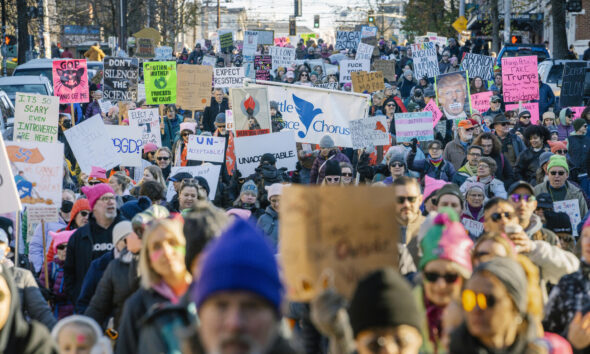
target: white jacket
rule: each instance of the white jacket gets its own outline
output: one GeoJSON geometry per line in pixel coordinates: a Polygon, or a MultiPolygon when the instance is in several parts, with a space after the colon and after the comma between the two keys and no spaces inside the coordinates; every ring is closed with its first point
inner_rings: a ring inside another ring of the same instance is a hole
{"type": "Polygon", "coordinates": [[[471,176],[473,177],[468,177],[466,181],[462,184],[460,188],[461,192],[465,195],[467,186],[474,182],[479,182],[485,185],[485,193],[486,198],[490,199],[494,197],[499,197],[507,200],[507,193],[503,182],[495,178],[492,179],[486,183],[479,181],[477,176],[471,176]]]}

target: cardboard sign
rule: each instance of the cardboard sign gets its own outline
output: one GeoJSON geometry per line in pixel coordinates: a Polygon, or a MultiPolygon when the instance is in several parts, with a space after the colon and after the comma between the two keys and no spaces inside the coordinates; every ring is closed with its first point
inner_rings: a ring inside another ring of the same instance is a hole
{"type": "Polygon", "coordinates": [[[397,113],[394,120],[396,131],[396,140],[398,143],[403,142],[410,142],[415,138],[419,141],[429,141],[434,139],[433,134],[433,120],[431,112],[414,112],[412,113],[397,113]]]}
{"type": "Polygon", "coordinates": [[[51,143],[57,141],[58,129],[59,97],[48,96],[35,94],[19,93],[17,92],[15,98],[14,140],[51,143]]]}
{"type": "Polygon", "coordinates": [[[103,99],[97,101],[98,104],[100,108],[101,113],[108,113],[109,111],[113,106],[112,102],[103,98],[103,99]]]}
{"type": "Polygon", "coordinates": [[[418,50],[414,52],[412,58],[414,65],[414,75],[416,79],[421,78],[424,76],[431,78],[438,76],[440,74],[437,55],[435,48],[426,48],[428,49],[418,50]]]}
{"type": "Polygon", "coordinates": [[[202,61],[202,65],[206,65],[210,66],[215,67],[217,60],[215,57],[207,55],[204,55],[202,61]]]}
{"type": "Polygon", "coordinates": [[[519,103],[511,104],[506,104],[505,107],[506,111],[515,110],[519,113],[525,110],[528,110],[531,114],[531,124],[536,125],[538,124],[539,120],[539,107],[538,102],[526,102],[528,103],[517,104],[519,103]]]}
{"type": "MultiPolygon", "coordinates": [[[[202,177],[206,179],[210,188],[210,191],[208,196],[210,200],[214,200],[216,194],[219,177],[221,169],[221,165],[204,164],[199,166],[181,167],[171,167],[170,177],[178,173],[185,172],[192,174],[193,178],[198,177],[202,177]]],[[[166,200],[170,202],[176,193],[174,189],[173,183],[169,183],[166,196],[166,200]]]]}
{"type": "Polygon", "coordinates": [[[139,62],[137,58],[106,57],[104,60],[103,98],[110,101],[127,101],[136,102],[138,99],[138,82],[139,62]]]}
{"type": "Polygon", "coordinates": [[[284,68],[290,67],[293,63],[295,59],[295,48],[290,48],[274,46],[269,48],[269,54],[272,58],[272,70],[275,70],[280,67],[286,67],[284,68]]]}
{"type": "Polygon", "coordinates": [[[468,83],[467,73],[463,71],[459,71],[440,75],[435,78],[435,91],[438,104],[442,111],[448,119],[464,119],[467,117],[467,113],[471,111],[470,102],[470,96],[468,83]]]}
{"type": "Polygon", "coordinates": [[[490,91],[486,91],[486,92],[479,93],[471,95],[471,105],[472,109],[477,109],[480,113],[484,114],[483,113],[490,109],[490,100],[494,92],[490,91]]]}
{"type": "Polygon", "coordinates": [[[177,81],[177,106],[186,110],[203,110],[209,104],[211,96],[211,90],[213,78],[213,68],[209,66],[199,65],[179,64],[177,67],[178,74],[177,81]]]}
{"type": "Polygon", "coordinates": [[[340,83],[345,83],[352,82],[351,73],[356,72],[362,71],[369,72],[370,70],[370,61],[366,60],[340,60],[340,83]]]}
{"type": "Polygon", "coordinates": [[[396,77],[395,71],[395,67],[396,63],[395,60],[383,60],[379,59],[374,61],[373,66],[373,70],[376,71],[380,71],[383,73],[383,77],[389,81],[390,82],[395,81],[396,77]]]}
{"type": "Polygon", "coordinates": [[[372,148],[376,146],[385,146],[390,144],[390,137],[387,128],[387,120],[385,116],[376,116],[374,117],[369,117],[350,121],[350,129],[353,149],[372,148]]]}
{"type": "Polygon", "coordinates": [[[349,51],[356,50],[360,41],[360,37],[361,33],[358,31],[337,31],[335,50],[341,50],[348,49],[349,51]]]}
{"type": "Polygon", "coordinates": [[[187,151],[187,160],[199,161],[216,162],[223,163],[225,160],[225,137],[201,136],[193,135],[189,135],[187,151]]]}
{"type": "Polygon", "coordinates": [[[378,29],[377,27],[369,26],[362,26],[361,29],[361,42],[364,43],[368,44],[372,46],[376,46],[377,44],[377,33],[378,29]]]}
{"type": "Polygon", "coordinates": [[[503,99],[504,103],[513,102],[535,100],[539,100],[539,86],[538,81],[537,56],[522,56],[520,57],[502,57],[502,75],[503,99]]]}
{"type": "Polygon", "coordinates": [[[121,160],[121,166],[132,167],[141,167],[142,163],[141,159],[143,146],[142,135],[142,128],[129,126],[107,125],[106,128],[108,132],[116,151],[121,160]]]}
{"type": "Polygon", "coordinates": [[[160,147],[162,146],[161,141],[161,137],[159,116],[159,112],[157,108],[152,109],[136,109],[128,112],[129,120],[129,126],[134,127],[138,127],[142,130],[141,137],[144,146],[149,143],[153,143],[160,147]]]}
{"type": "Polygon", "coordinates": [[[479,237],[483,232],[483,223],[473,220],[465,218],[464,217],[461,221],[465,228],[469,233],[471,235],[475,237],[479,237]]]}
{"type": "Polygon", "coordinates": [[[149,59],[154,57],[155,53],[155,48],[153,40],[148,38],[136,38],[136,45],[137,51],[136,49],[135,55],[136,57],[141,58],[149,59]]]}
{"type": "Polygon", "coordinates": [[[463,58],[461,62],[462,71],[463,70],[467,71],[470,78],[474,78],[479,77],[485,81],[489,80],[493,80],[494,76],[493,73],[494,59],[493,57],[470,53],[466,53],[463,58]]]}
{"type": "Polygon", "coordinates": [[[266,87],[258,88],[250,87],[248,88],[230,88],[230,99],[232,103],[233,116],[236,127],[236,133],[242,130],[271,130],[270,110],[268,94],[266,87]]]}
{"type": "MultiPolygon", "coordinates": [[[[11,163],[12,173],[22,205],[29,206],[33,205],[46,206],[53,206],[60,207],[62,200],[62,184],[64,168],[64,146],[61,142],[51,143],[29,142],[6,142],[6,152],[11,163]]],[[[4,198],[1,204],[4,204],[4,198]]]]}
{"type": "Polygon", "coordinates": [[[574,115],[574,119],[581,118],[581,116],[583,112],[586,107],[584,106],[580,106],[576,107],[568,107],[573,111],[574,115]]]}
{"type": "Polygon", "coordinates": [[[233,46],[233,32],[229,31],[231,32],[224,33],[219,35],[220,48],[222,52],[228,52],[233,46]]]}
{"type": "Polygon", "coordinates": [[[223,68],[214,68],[214,88],[235,88],[243,86],[243,81],[245,77],[245,71],[244,67],[227,67],[223,68]]]}
{"type": "Polygon", "coordinates": [[[53,79],[54,95],[59,97],[62,104],[69,103],[85,103],[89,102],[89,88],[87,67],[87,63],[85,59],[73,59],[69,60],[59,60],[53,61],[53,65],[52,69],[53,79]]]}
{"type": "Polygon", "coordinates": [[[555,212],[564,212],[569,216],[573,231],[573,236],[578,236],[578,229],[577,227],[583,218],[580,214],[579,202],[575,199],[571,199],[573,200],[555,201],[553,203],[555,212]]]}
{"type": "Polygon", "coordinates": [[[4,214],[5,213],[13,212],[22,210],[19,193],[16,186],[15,177],[13,174],[10,164],[6,147],[2,136],[0,133],[0,194],[2,197],[2,203],[0,203],[0,213],[4,214]]]}
{"type": "Polygon", "coordinates": [[[283,131],[281,132],[245,137],[239,139],[235,139],[235,150],[238,170],[245,176],[255,173],[255,169],[260,165],[260,160],[263,154],[271,152],[276,159],[276,168],[287,168],[287,171],[295,171],[298,159],[294,133],[289,131],[283,131]]]}
{"type": "Polygon", "coordinates": [[[233,111],[231,110],[227,110],[225,111],[226,119],[226,129],[229,130],[236,132],[235,131],[235,123],[233,117],[233,111]]]}
{"type": "Polygon", "coordinates": [[[436,103],[434,99],[431,99],[428,104],[426,104],[425,108],[422,110],[425,112],[430,112],[432,113],[433,121],[433,127],[437,125],[441,118],[442,118],[443,114],[440,110],[436,103]]]}
{"type": "Polygon", "coordinates": [[[108,170],[121,164],[121,160],[115,149],[113,143],[100,115],[96,115],[67,130],[64,133],[71,148],[82,171],[89,175],[93,166],[101,167],[108,170]]]}
{"type": "Polygon", "coordinates": [[[244,59],[244,62],[252,62],[254,58],[257,49],[258,41],[258,32],[254,31],[245,31],[244,34],[243,48],[242,51],[244,59]]]}
{"type": "Polygon", "coordinates": [[[33,225],[41,223],[42,221],[46,223],[51,222],[58,222],[59,220],[58,207],[54,206],[41,206],[34,205],[27,207],[27,221],[28,225],[33,225]]]}
{"type": "Polygon", "coordinates": [[[143,67],[144,78],[146,93],[146,104],[150,105],[163,104],[169,104],[176,103],[177,80],[176,67],[176,62],[172,61],[165,62],[144,62],[143,67]]]}
{"type": "Polygon", "coordinates": [[[155,60],[162,60],[162,61],[175,59],[174,58],[173,53],[173,48],[168,46],[160,46],[155,49],[155,60]]]}
{"type": "Polygon", "coordinates": [[[362,92],[371,93],[376,91],[385,90],[384,81],[382,72],[366,72],[362,71],[360,72],[352,72],[351,74],[353,91],[355,92],[364,93],[362,92]]]}
{"type": "Polygon", "coordinates": [[[579,106],[583,104],[584,82],[586,75],[587,62],[566,62],[564,65],[562,80],[561,91],[559,99],[560,107],[579,106]]]}
{"type": "Polygon", "coordinates": [[[335,287],[337,292],[350,300],[358,281],[371,272],[384,267],[392,267],[396,269],[399,256],[397,246],[399,236],[399,227],[392,216],[396,213],[394,188],[373,188],[369,186],[348,187],[332,186],[292,186],[284,188],[280,205],[281,224],[279,242],[279,260],[287,288],[287,298],[291,301],[309,301],[323,291],[326,277],[333,277],[335,287]]]}
{"type": "Polygon", "coordinates": [[[355,60],[371,60],[373,52],[375,47],[361,42],[359,42],[355,58],[355,60]]]}

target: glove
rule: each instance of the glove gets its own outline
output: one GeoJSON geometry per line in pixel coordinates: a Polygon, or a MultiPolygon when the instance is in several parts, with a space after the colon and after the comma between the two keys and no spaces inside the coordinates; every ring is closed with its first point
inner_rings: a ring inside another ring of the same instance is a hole
{"type": "Polygon", "coordinates": [[[54,301],[56,296],[55,295],[51,290],[44,287],[39,287],[40,291],[44,298],[48,301],[54,301]]]}
{"type": "Polygon", "coordinates": [[[412,144],[411,148],[414,153],[417,151],[417,139],[415,138],[412,139],[412,144]]]}

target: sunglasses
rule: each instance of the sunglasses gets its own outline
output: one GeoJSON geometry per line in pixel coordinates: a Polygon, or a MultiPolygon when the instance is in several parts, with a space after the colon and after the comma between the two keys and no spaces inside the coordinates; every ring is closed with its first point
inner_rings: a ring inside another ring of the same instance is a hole
{"type": "Polygon", "coordinates": [[[331,183],[338,182],[340,181],[340,177],[325,177],[326,181],[331,183]]]}
{"type": "Polygon", "coordinates": [[[66,244],[62,244],[56,247],[58,251],[59,250],[65,250],[67,246],[66,244]]]}
{"type": "Polygon", "coordinates": [[[474,310],[477,305],[481,310],[485,310],[489,308],[493,308],[496,303],[496,297],[490,294],[478,293],[471,290],[467,289],[462,292],[462,306],[466,312],[470,312],[474,310]]]}
{"type": "Polygon", "coordinates": [[[398,162],[392,162],[390,165],[390,167],[395,167],[397,168],[405,166],[402,163],[398,162]]]}
{"type": "Polygon", "coordinates": [[[503,127],[505,127],[509,125],[511,123],[507,122],[502,122],[504,123],[498,123],[503,127]]]}
{"type": "Polygon", "coordinates": [[[397,200],[398,204],[404,204],[406,200],[411,203],[413,203],[417,200],[417,196],[400,196],[396,198],[398,199],[397,200]]]}
{"type": "Polygon", "coordinates": [[[551,170],[550,175],[554,176],[557,175],[561,176],[565,175],[565,172],[563,171],[552,171],[551,170]]]}
{"type": "Polygon", "coordinates": [[[501,103],[501,101],[499,100],[493,100],[495,101],[491,101],[491,103],[501,103]]]}
{"type": "Polygon", "coordinates": [[[536,197],[532,195],[523,194],[525,195],[517,194],[512,194],[510,197],[511,200],[516,203],[520,202],[522,200],[526,202],[532,201],[531,202],[536,200],[536,197]]]}
{"type": "Polygon", "coordinates": [[[450,284],[456,282],[459,276],[457,273],[448,273],[442,274],[435,272],[424,272],[424,276],[427,281],[430,282],[437,282],[439,278],[443,278],[446,283],[450,284]]]}
{"type": "Polygon", "coordinates": [[[91,186],[96,185],[102,183],[101,181],[93,180],[92,181],[88,181],[88,184],[91,186]]]}
{"type": "Polygon", "coordinates": [[[474,130],[476,128],[471,127],[473,128],[466,128],[465,130],[466,132],[470,132],[474,130]]]}
{"type": "Polygon", "coordinates": [[[157,157],[157,160],[160,161],[166,161],[170,159],[169,157],[157,157]]]}
{"type": "Polygon", "coordinates": [[[491,214],[491,219],[495,222],[497,222],[504,217],[507,219],[511,219],[515,217],[514,213],[510,212],[505,212],[501,213],[495,213],[491,214]]]}
{"type": "Polygon", "coordinates": [[[80,215],[83,217],[85,217],[89,216],[90,212],[88,211],[80,211],[80,215]]]}
{"type": "Polygon", "coordinates": [[[389,107],[393,107],[396,105],[392,104],[388,104],[385,106],[389,107]]]}
{"type": "Polygon", "coordinates": [[[190,135],[190,133],[186,132],[188,133],[182,133],[181,136],[184,137],[190,135]]]}
{"type": "Polygon", "coordinates": [[[556,150],[556,153],[562,155],[563,155],[567,154],[568,150],[556,150]]]}
{"type": "Polygon", "coordinates": [[[525,119],[529,119],[532,117],[530,116],[521,116],[521,118],[525,119]]]}
{"type": "Polygon", "coordinates": [[[342,175],[341,173],[342,177],[352,177],[353,174],[351,173],[342,173],[342,175]]]}

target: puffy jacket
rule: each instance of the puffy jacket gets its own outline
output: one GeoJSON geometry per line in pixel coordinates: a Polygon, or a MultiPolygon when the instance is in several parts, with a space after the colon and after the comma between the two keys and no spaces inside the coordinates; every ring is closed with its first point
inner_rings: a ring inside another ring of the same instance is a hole
{"type": "Polygon", "coordinates": [[[466,187],[471,183],[476,182],[480,182],[484,184],[485,188],[485,193],[487,198],[490,199],[494,197],[499,197],[505,199],[507,198],[507,193],[503,182],[495,178],[490,179],[488,182],[481,182],[477,176],[473,176],[468,178],[463,185],[461,185],[460,189],[463,194],[467,193],[466,192],[466,187]]]}
{"type": "Polygon", "coordinates": [[[178,113],[175,118],[171,120],[166,117],[163,119],[164,125],[164,132],[161,136],[162,145],[171,149],[175,141],[176,136],[179,132],[180,126],[181,121],[182,123],[182,117],[178,113]]]}
{"type": "MultiPolygon", "coordinates": [[[[41,271],[44,260],[43,251],[43,247],[42,226],[40,223],[35,229],[34,233],[30,241],[29,246],[29,260],[34,266],[35,272],[37,273],[41,271]]],[[[46,252],[48,251],[52,240],[52,238],[49,234],[49,232],[54,232],[65,228],[67,224],[60,216],[58,222],[53,222],[45,223],[46,252]]]]}
{"type": "Polygon", "coordinates": [[[574,165],[569,167],[578,169],[578,174],[583,173],[587,173],[586,159],[590,150],[590,137],[586,136],[576,135],[570,135],[567,140],[568,140],[568,152],[570,158],[574,165]]]}
{"type": "Polygon", "coordinates": [[[461,168],[467,154],[467,149],[468,145],[462,146],[458,133],[457,132],[455,138],[445,146],[443,154],[443,158],[453,164],[453,167],[457,170],[461,168]]]}
{"type": "Polygon", "coordinates": [[[535,184],[536,178],[536,172],[539,167],[539,157],[542,153],[546,151],[550,151],[550,149],[547,145],[538,151],[536,151],[530,147],[525,150],[518,156],[517,161],[514,167],[514,171],[515,175],[518,180],[524,180],[533,185],[535,184]]]}
{"type": "Polygon", "coordinates": [[[325,164],[327,160],[332,159],[339,162],[344,162],[351,163],[347,156],[342,153],[337,149],[333,149],[329,154],[327,159],[320,155],[315,159],[310,173],[310,184],[321,184],[325,177],[325,164]]]}
{"type": "Polygon", "coordinates": [[[559,124],[557,125],[558,135],[558,139],[561,141],[567,140],[571,133],[575,132],[574,131],[573,125],[566,126],[566,125],[559,124]]]}
{"type": "Polygon", "coordinates": [[[90,61],[101,61],[105,58],[105,54],[100,48],[100,47],[92,45],[84,54],[85,57],[90,61]]]}
{"type": "Polygon", "coordinates": [[[26,269],[18,267],[13,267],[14,279],[15,284],[18,290],[22,312],[27,316],[44,324],[48,329],[52,329],[55,325],[57,321],[53,315],[47,302],[44,298],[32,273],[26,269]]]}
{"type": "Polygon", "coordinates": [[[101,109],[97,101],[93,100],[86,108],[85,115],[86,119],[88,119],[98,114],[99,116],[101,113],[101,109]]]}
{"type": "Polygon", "coordinates": [[[458,186],[460,186],[470,177],[475,176],[476,170],[477,170],[477,166],[473,168],[474,172],[472,174],[466,167],[468,163],[467,163],[458,169],[453,178],[452,183],[454,183],[458,186]]]}
{"type": "Polygon", "coordinates": [[[539,116],[548,111],[550,107],[555,106],[555,96],[550,86],[544,83],[539,87],[539,116]]]}
{"type": "MultiPolygon", "coordinates": [[[[64,261],[55,258],[53,262],[48,263],[49,288],[55,296],[54,300],[53,311],[54,316],[59,320],[74,313],[74,304],[69,300],[65,291],[64,276],[63,267],[64,261]]],[[[46,287],[47,282],[44,271],[42,271],[39,278],[40,284],[42,287],[46,287]]]]}
{"type": "Polygon", "coordinates": [[[425,159],[419,160],[415,160],[416,152],[410,151],[407,157],[407,165],[409,169],[420,173],[420,178],[424,178],[425,175],[436,179],[440,179],[451,183],[456,172],[455,169],[451,163],[443,159],[440,165],[436,167],[430,162],[428,154],[425,159]]]}
{"type": "Polygon", "coordinates": [[[257,226],[261,228],[265,234],[268,236],[275,248],[275,250],[278,245],[278,234],[279,224],[278,213],[269,205],[265,210],[264,214],[258,219],[257,226]]]}
{"type": "Polygon", "coordinates": [[[109,251],[102,256],[92,261],[88,270],[84,278],[79,296],[75,303],[76,309],[76,313],[84,313],[97,289],[97,286],[110,262],[114,259],[114,251],[109,251]]]}

